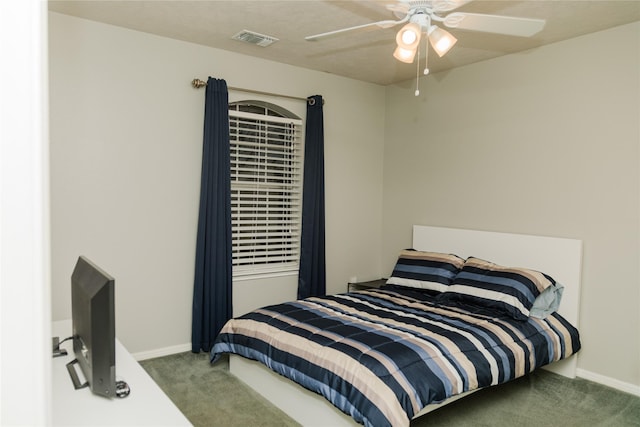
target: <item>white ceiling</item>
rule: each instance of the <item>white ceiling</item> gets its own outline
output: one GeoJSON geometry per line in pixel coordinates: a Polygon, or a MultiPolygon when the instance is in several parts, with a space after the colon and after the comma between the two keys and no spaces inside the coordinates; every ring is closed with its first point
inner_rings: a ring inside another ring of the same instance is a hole
{"type": "MultiPolygon", "coordinates": [[[[176,39],[186,41],[383,85],[406,80],[416,76],[416,65],[400,63],[393,58],[396,28],[347,33],[341,36],[311,42],[303,40],[305,36],[381,20],[398,19],[384,7],[396,1],[265,0],[205,1],[98,1],[94,0],[74,1],[49,0],[49,10],[176,39]],[[242,30],[248,30],[278,38],[278,42],[264,48],[230,39],[233,35],[242,30]]],[[[429,67],[432,73],[563,40],[640,20],[640,1],[604,0],[595,1],[579,0],[560,0],[494,1],[476,0],[461,7],[457,11],[546,19],[547,23],[543,31],[530,38],[525,38],[450,29],[459,41],[448,54],[441,58],[431,52],[429,56],[429,67]]],[[[599,60],[598,52],[594,52],[594,62],[599,60]]]]}

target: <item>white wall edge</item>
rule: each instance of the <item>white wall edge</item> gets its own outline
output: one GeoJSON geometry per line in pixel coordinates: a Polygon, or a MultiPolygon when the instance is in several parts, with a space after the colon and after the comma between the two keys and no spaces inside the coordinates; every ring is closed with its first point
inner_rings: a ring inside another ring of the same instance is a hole
{"type": "Polygon", "coordinates": [[[640,397],[640,386],[622,381],[609,377],[582,369],[578,368],[576,371],[576,375],[581,378],[614,388],[621,391],[635,395],[640,397]]]}
{"type": "Polygon", "coordinates": [[[191,350],[191,343],[182,344],[146,351],[139,352],[132,354],[136,361],[140,361],[149,359],[171,355],[184,352],[191,350]]]}

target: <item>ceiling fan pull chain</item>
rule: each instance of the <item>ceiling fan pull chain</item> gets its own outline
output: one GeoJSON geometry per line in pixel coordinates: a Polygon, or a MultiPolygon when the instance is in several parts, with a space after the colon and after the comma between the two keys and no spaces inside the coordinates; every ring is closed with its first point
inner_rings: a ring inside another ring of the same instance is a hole
{"type": "Polygon", "coordinates": [[[429,74],[428,61],[429,43],[428,39],[425,44],[425,67],[423,73],[424,75],[428,75],[429,74]]]}
{"type": "Polygon", "coordinates": [[[419,79],[420,59],[420,52],[418,47],[417,51],[416,70],[416,87],[415,94],[416,98],[420,94],[419,87],[419,79]]]}

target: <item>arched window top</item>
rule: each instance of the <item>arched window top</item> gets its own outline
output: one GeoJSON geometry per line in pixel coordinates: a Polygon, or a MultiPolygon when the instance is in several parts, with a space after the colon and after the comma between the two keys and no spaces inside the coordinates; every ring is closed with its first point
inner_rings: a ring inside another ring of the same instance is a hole
{"type": "Polygon", "coordinates": [[[277,117],[296,119],[300,120],[300,117],[288,110],[275,104],[264,101],[254,100],[243,100],[229,103],[229,111],[239,111],[263,115],[277,117]]]}

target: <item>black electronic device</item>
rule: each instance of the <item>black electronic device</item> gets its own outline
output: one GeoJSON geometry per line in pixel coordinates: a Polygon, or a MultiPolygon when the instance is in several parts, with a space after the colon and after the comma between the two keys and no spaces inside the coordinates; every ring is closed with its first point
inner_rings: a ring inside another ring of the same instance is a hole
{"type": "Polygon", "coordinates": [[[79,256],[71,277],[73,348],[76,359],[66,365],[76,389],[88,386],[94,394],[111,398],[117,395],[115,375],[116,370],[115,349],[115,327],[114,290],[115,280],[108,274],[84,256],[79,256]],[[87,382],[81,382],[75,369],[77,364],[80,368],[87,382]]]}

